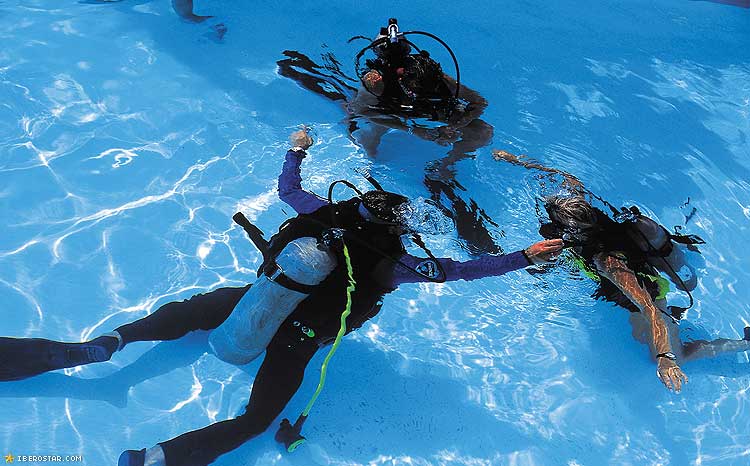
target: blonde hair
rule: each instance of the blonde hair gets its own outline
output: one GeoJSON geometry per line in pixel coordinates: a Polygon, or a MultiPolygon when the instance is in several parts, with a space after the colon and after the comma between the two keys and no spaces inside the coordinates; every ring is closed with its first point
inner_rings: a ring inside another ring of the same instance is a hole
{"type": "Polygon", "coordinates": [[[596,223],[596,213],[590,203],[582,196],[577,195],[572,196],[550,196],[545,199],[545,207],[552,221],[557,221],[566,225],[570,225],[574,223],[581,224],[592,225],[596,223]]]}

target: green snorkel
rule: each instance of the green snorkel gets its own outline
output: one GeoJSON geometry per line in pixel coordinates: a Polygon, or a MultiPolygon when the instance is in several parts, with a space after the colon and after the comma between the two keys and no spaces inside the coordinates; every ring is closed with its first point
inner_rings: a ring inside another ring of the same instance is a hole
{"type": "MultiPolygon", "coordinates": [[[[293,425],[287,418],[283,419],[275,436],[275,440],[284,445],[286,450],[291,453],[306,441],[305,437],[301,435],[302,428],[311,410],[324,387],[329,363],[335,353],[339,347],[342,339],[347,332],[347,317],[351,314],[352,295],[356,287],[351,259],[345,240],[347,238],[346,232],[338,227],[335,210],[331,209],[331,222],[321,239],[323,243],[333,250],[337,251],[343,259],[347,272],[346,305],[340,317],[340,326],[331,348],[322,363],[319,383],[309,402],[293,425]]],[[[438,262],[439,278],[430,277],[416,270],[403,262],[398,258],[392,257],[374,246],[362,241],[355,236],[350,236],[348,238],[382,257],[402,266],[407,270],[434,283],[441,283],[445,281],[446,274],[438,262]]],[[[362,193],[356,186],[345,180],[336,180],[329,186],[328,195],[328,204],[333,206],[333,189],[338,184],[343,184],[353,190],[361,197],[362,193]]],[[[437,261],[418,235],[414,234],[412,238],[416,245],[423,249],[433,260],[437,261]]],[[[367,176],[368,181],[380,191],[384,191],[380,184],[371,177],[367,176]]]]}
{"type": "Polygon", "coordinates": [[[322,391],[325,383],[328,365],[339,346],[347,328],[346,321],[351,312],[351,307],[352,301],[351,297],[352,293],[355,289],[356,283],[353,276],[353,271],[347,247],[342,238],[342,251],[345,261],[348,275],[347,298],[346,306],[340,317],[340,321],[341,325],[332,346],[324,360],[321,367],[320,379],[316,390],[308,403],[293,425],[286,418],[282,420],[280,427],[275,436],[276,441],[283,443],[287,451],[291,453],[307,440],[301,434],[301,429],[318,397],[322,391]]]}

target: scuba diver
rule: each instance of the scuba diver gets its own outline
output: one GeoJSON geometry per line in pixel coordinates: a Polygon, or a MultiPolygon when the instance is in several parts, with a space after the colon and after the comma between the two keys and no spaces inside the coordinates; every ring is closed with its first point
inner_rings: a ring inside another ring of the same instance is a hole
{"type": "MultiPolygon", "coordinates": [[[[213,16],[196,15],[194,12],[194,4],[193,0],[171,0],[172,7],[174,11],[183,21],[191,23],[202,23],[213,18],[213,16]]],[[[211,32],[205,35],[215,41],[222,41],[227,31],[226,26],[222,23],[216,23],[209,26],[211,32]]],[[[119,3],[126,0],[79,0],[79,3],[92,4],[119,3]]],[[[137,0],[137,4],[143,4],[153,0],[137,0]]]]}
{"type": "Polygon", "coordinates": [[[376,188],[345,201],[333,202],[333,188],[339,183],[355,188],[346,181],[332,183],[326,200],[302,189],[300,167],[313,140],[304,129],[291,135],[292,148],[286,154],[278,184],[279,197],[299,214],[285,222],[270,240],[238,212],[234,217],[264,256],[256,281],[243,287],[222,288],[181,301],[165,304],[152,314],[85,343],[64,343],[41,339],[0,338],[0,380],[17,380],[53,370],[104,361],[128,344],[138,341],[174,340],[196,330],[212,330],[208,340],[214,353],[224,361],[243,365],[265,352],[265,357],[254,380],[248,404],[242,415],[187,433],[147,449],[123,451],[118,466],[203,466],[265,431],[279,415],[301,385],[306,367],[317,350],[330,345],[330,349],[321,369],[321,381],[309,404],[294,424],[284,419],[275,437],[291,452],[304,440],[300,430],[323,385],[328,362],[344,336],[378,314],[386,294],[407,283],[472,280],[501,274],[554,260],[563,247],[560,239],[539,241],[524,250],[501,256],[487,255],[463,262],[432,256],[408,219],[413,203],[401,195],[376,188]],[[429,257],[421,258],[407,254],[400,237],[408,232],[429,257]]]}
{"type": "MultiPolygon", "coordinates": [[[[356,55],[355,70],[360,84],[357,88],[350,84],[353,80],[340,71],[338,62],[329,54],[325,57],[328,62],[325,70],[301,53],[294,51],[284,51],[287,58],[277,61],[281,75],[292,79],[305,88],[335,101],[342,101],[348,114],[350,135],[369,155],[374,156],[382,136],[391,129],[405,130],[426,140],[434,141],[442,145],[454,144],[450,154],[464,155],[488,144],[492,136],[493,128],[479,119],[489,103],[479,93],[460,83],[460,70],[454,53],[446,43],[433,34],[421,31],[400,32],[396,18],[391,18],[388,23],[372,41],[356,55]],[[437,41],[447,49],[454,61],[456,79],[444,72],[441,65],[431,57],[428,51],[418,48],[407,36],[424,35],[437,41]],[[361,65],[362,58],[371,51],[375,58],[366,59],[364,69],[361,65]],[[420,118],[434,124],[420,124],[420,118]],[[444,123],[440,127],[433,123],[444,123]]],[[[369,39],[363,36],[357,36],[349,40],[358,39],[369,39]]]]}
{"type": "Polygon", "coordinates": [[[470,252],[475,254],[503,252],[491,237],[488,226],[497,226],[473,200],[465,201],[459,194],[466,189],[455,180],[455,164],[463,159],[472,157],[476,150],[489,144],[493,135],[493,127],[480,118],[488,104],[486,99],[460,82],[460,71],[452,50],[438,37],[423,31],[400,32],[396,18],[391,18],[374,40],[361,36],[355,38],[366,39],[370,43],[357,54],[355,66],[358,80],[352,79],[341,71],[339,62],[329,52],[322,57],[326,65],[322,66],[298,51],[284,51],[285,58],[277,62],[280,74],[293,80],[304,88],[333,101],[340,103],[345,113],[350,138],[370,156],[375,158],[382,136],[393,129],[406,131],[422,139],[451,147],[445,158],[431,163],[426,168],[425,184],[433,200],[440,202],[449,201],[459,235],[467,242],[470,252]],[[448,50],[455,63],[456,79],[448,75],[426,50],[420,49],[409,39],[416,35],[430,37],[448,50]],[[362,59],[368,55],[374,55],[362,64],[362,59]]]}
{"type": "Polygon", "coordinates": [[[664,227],[644,215],[635,207],[619,209],[587,190],[577,178],[562,171],[546,167],[524,156],[519,157],[506,151],[494,150],[493,158],[526,168],[544,172],[553,178],[558,175],[563,178],[562,187],[568,192],[545,197],[544,206],[550,221],[541,225],[540,234],[547,239],[560,238],[571,253],[573,262],[584,274],[599,284],[594,296],[614,303],[631,311],[630,318],[634,336],[649,347],[657,363],[657,376],[668,389],[679,392],[688,379],[680,367],[683,362],[730,353],[750,350],[750,327],[745,327],[743,340],[726,339],[682,341],[678,324],[686,311],[693,305],[692,291],[697,287],[697,274],[687,261],[684,249],[699,253],[696,244],[705,244],[698,236],[672,234],[664,227]],[[691,299],[688,307],[668,306],[666,297],[670,290],[670,281],[691,299]],[[601,202],[612,212],[612,217],[590,203],[587,196],[601,202]]]}

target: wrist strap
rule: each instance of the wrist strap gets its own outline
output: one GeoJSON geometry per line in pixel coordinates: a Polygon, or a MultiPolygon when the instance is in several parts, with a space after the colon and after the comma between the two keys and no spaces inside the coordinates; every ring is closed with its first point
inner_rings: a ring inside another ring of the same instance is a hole
{"type": "Polygon", "coordinates": [[[529,257],[525,249],[522,249],[521,252],[523,256],[524,256],[528,263],[528,265],[534,265],[534,263],[529,257]]]}
{"type": "Polygon", "coordinates": [[[663,352],[665,353],[660,353],[656,355],[656,358],[664,358],[675,361],[675,357],[673,353],[671,352],[663,352]]]}

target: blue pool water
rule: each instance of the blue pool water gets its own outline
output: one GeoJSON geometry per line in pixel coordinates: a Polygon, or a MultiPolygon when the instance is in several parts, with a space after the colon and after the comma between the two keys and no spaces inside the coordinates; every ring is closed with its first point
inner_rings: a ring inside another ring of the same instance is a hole
{"type": "MultiPolygon", "coordinates": [[[[684,0],[451,2],[259,2],[215,0],[196,3],[196,14],[216,16],[198,25],[179,19],[168,1],[127,0],[105,4],[20,0],[0,2],[0,270],[1,334],[80,341],[148,314],[164,303],[216,288],[250,282],[260,259],[230,216],[240,209],[268,233],[292,213],[274,192],[288,134],[302,122],[314,126],[318,139],[303,167],[304,186],[323,194],[330,181],[345,177],[366,189],[368,185],[354,170],[371,171],[386,188],[426,198],[425,167],[449,150],[398,131],[385,136],[375,159],[348,140],[342,109],[277,74],[276,62],[288,48],[316,58],[332,52],[351,76],[358,45],[345,43],[354,34],[372,35],[390,16],[397,16],[404,28],[436,32],[457,51],[464,81],[491,102],[483,119],[495,127],[493,143],[453,166],[461,200],[478,205],[497,225],[485,223],[502,249],[512,252],[538,239],[534,203],[542,188],[534,174],[492,160],[492,147],[525,154],[569,172],[616,205],[635,204],[668,226],[683,225],[706,240],[696,304],[687,317],[697,336],[739,338],[750,319],[747,241],[750,215],[750,10],[728,5],[684,0]]],[[[627,312],[589,298],[594,286],[565,265],[543,276],[520,272],[480,281],[406,286],[388,296],[381,315],[347,338],[332,364],[326,388],[304,429],[310,443],[289,456],[273,441],[273,429],[215,462],[219,465],[744,465],[750,462],[750,363],[744,354],[684,366],[691,383],[677,396],[660,385],[646,348],[631,337],[627,312]]],[[[82,455],[86,465],[114,464],[122,449],[146,447],[241,412],[259,362],[238,369],[206,354],[206,336],[196,334],[175,343],[134,343],[106,363],[0,386],[0,453],[18,455],[82,455]]],[[[453,233],[426,239],[435,254],[468,260],[469,247],[453,233]]],[[[309,367],[306,381],[283,415],[295,418],[316,386],[321,353],[309,367]]]]}

